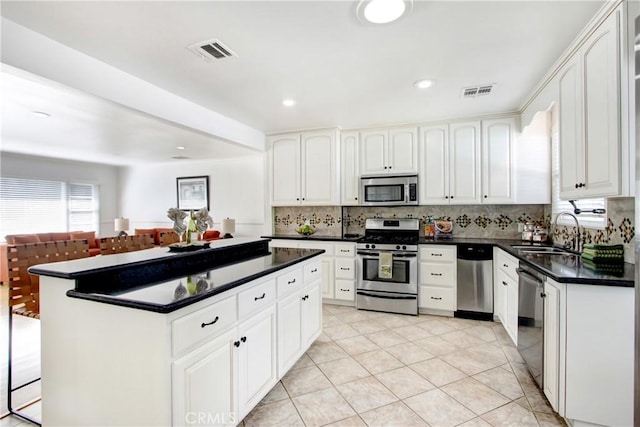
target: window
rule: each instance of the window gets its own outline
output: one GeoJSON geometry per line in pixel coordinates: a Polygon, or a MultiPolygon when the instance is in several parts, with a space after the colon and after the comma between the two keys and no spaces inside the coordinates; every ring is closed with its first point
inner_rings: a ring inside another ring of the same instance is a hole
{"type": "MultiPolygon", "coordinates": [[[[560,152],[558,126],[556,111],[552,111],[553,120],[552,127],[552,201],[552,223],[560,212],[574,212],[574,208],[568,201],[560,199],[560,152]]],[[[607,218],[606,214],[582,213],[576,216],[581,226],[588,228],[604,229],[607,224],[607,218]]],[[[596,198],[594,199],[583,199],[575,201],[577,207],[584,210],[601,209],[606,209],[606,199],[602,198],[596,198]]],[[[563,215],[558,222],[559,225],[571,226],[575,225],[571,218],[563,215]]]]}
{"type": "Polygon", "coordinates": [[[55,181],[36,180],[4,177],[0,177],[0,239],[4,242],[4,237],[9,234],[16,234],[46,232],[81,231],[95,231],[99,234],[99,219],[98,186],[91,184],[68,183],[55,181]]]}

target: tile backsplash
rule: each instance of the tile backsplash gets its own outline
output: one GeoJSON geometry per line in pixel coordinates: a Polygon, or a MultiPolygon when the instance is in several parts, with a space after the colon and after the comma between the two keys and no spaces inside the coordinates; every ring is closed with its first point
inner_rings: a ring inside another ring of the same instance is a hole
{"type": "MultiPolygon", "coordinates": [[[[296,234],[295,229],[307,222],[316,227],[316,235],[323,236],[339,237],[346,233],[364,235],[365,218],[418,218],[421,222],[421,235],[424,234],[424,223],[429,216],[454,222],[454,237],[520,239],[521,233],[518,229],[519,223],[534,222],[551,226],[551,205],[439,205],[433,206],[399,207],[341,207],[337,206],[273,207],[273,229],[275,234],[296,234]]],[[[607,211],[607,227],[603,230],[584,228],[582,236],[584,243],[615,244],[623,244],[625,248],[625,261],[634,263],[635,215],[634,198],[617,198],[608,200],[607,211]]],[[[555,243],[567,243],[574,231],[566,227],[558,227],[554,233],[555,243]]]]}

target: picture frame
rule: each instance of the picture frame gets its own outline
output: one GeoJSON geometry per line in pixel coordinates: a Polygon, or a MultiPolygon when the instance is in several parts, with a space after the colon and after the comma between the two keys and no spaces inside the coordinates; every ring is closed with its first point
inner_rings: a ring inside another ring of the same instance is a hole
{"type": "Polygon", "coordinates": [[[205,207],[209,210],[209,176],[194,176],[190,177],[176,177],[177,195],[177,201],[178,209],[183,210],[198,210],[205,207]]]}

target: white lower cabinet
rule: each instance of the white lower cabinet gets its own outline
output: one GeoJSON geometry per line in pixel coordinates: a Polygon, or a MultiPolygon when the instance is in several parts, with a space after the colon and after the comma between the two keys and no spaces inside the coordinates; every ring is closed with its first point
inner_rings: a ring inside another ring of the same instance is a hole
{"type": "Polygon", "coordinates": [[[560,283],[548,278],[545,284],[544,357],[543,386],[544,392],[554,409],[573,425],[594,425],[633,426],[634,335],[634,287],[601,286],[584,284],[560,283]]]}
{"type": "Polygon", "coordinates": [[[236,425],[246,416],[309,347],[320,334],[322,324],[321,259],[314,258],[243,286],[231,296],[172,320],[172,340],[180,344],[171,346],[175,357],[171,364],[172,425],[236,425]],[[216,329],[217,325],[225,325],[223,329],[216,329]],[[208,330],[211,334],[202,334],[208,330]]]}
{"type": "Polygon", "coordinates": [[[457,271],[456,266],[456,257],[457,249],[455,245],[448,245],[441,244],[437,245],[419,245],[419,269],[418,274],[419,278],[418,301],[418,305],[420,312],[439,314],[444,314],[452,316],[456,308],[457,271]]]}
{"type": "Polygon", "coordinates": [[[518,277],[516,269],[518,268],[519,264],[518,260],[504,251],[498,248],[494,248],[494,316],[498,318],[509,336],[515,345],[517,345],[518,319],[518,277]]]}
{"type": "Polygon", "coordinates": [[[237,382],[234,376],[237,371],[236,364],[236,348],[233,343],[239,337],[235,329],[224,334],[174,362],[172,368],[172,380],[174,389],[173,398],[173,425],[235,425],[239,420],[236,413],[237,401],[237,382]]]}

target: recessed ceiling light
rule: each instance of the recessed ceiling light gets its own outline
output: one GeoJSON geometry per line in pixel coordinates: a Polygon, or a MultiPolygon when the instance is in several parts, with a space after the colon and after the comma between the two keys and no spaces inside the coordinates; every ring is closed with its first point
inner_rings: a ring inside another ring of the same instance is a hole
{"type": "Polygon", "coordinates": [[[374,24],[384,24],[392,22],[398,19],[408,12],[412,5],[412,0],[361,0],[358,6],[357,11],[358,17],[374,24]]]}
{"type": "Polygon", "coordinates": [[[177,146],[176,149],[179,150],[183,150],[186,148],[183,146],[177,146]]]}
{"type": "Polygon", "coordinates": [[[430,87],[433,85],[433,81],[431,80],[425,79],[423,80],[419,80],[415,82],[414,81],[414,86],[420,89],[425,89],[430,87]]]}
{"type": "Polygon", "coordinates": [[[292,99],[286,99],[282,101],[282,104],[287,107],[289,107],[294,106],[296,102],[292,99]]]}
{"type": "Polygon", "coordinates": [[[32,114],[37,117],[44,118],[48,118],[52,116],[48,113],[40,111],[32,111],[32,114]]]}

